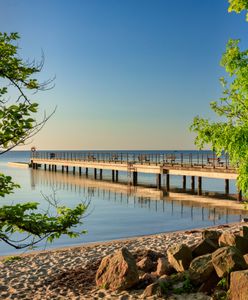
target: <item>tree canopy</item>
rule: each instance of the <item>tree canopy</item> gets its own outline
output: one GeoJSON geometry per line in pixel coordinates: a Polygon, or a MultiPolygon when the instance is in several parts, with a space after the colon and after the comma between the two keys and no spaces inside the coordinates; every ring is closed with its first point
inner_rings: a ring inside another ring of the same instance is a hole
{"type": "MultiPolygon", "coordinates": [[[[233,11],[237,13],[239,13],[244,10],[248,10],[248,0],[229,0],[229,5],[228,12],[233,12],[233,11]]],[[[248,22],[248,12],[246,15],[246,19],[248,22]]]]}
{"type": "MultiPolygon", "coordinates": [[[[36,120],[39,104],[32,99],[37,92],[51,87],[51,80],[41,83],[37,80],[34,76],[41,71],[43,64],[43,60],[38,64],[34,61],[25,61],[19,56],[17,42],[20,36],[16,33],[0,33],[0,120],[0,155],[14,148],[15,146],[24,144],[27,140],[39,131],[50,117],[45,115],[41,121],[36,120]]],[[[0,240],[18,249],[32,246],[40,241],[44,239],[51,241],[55,238],[59,238],[63,234],[73,237],[77,236],[85,231],[80,232],[76,230],[77,225],[82,223],[82,218],[88,206],[83,203],[78,204],[74,209],[63,206],[59,206],[55,200],[47,198],[48,202],[48,209],[45,213],[40,211],[38,202],[30,202],[0,207],[0,240]],[[16,232],[20,232],[25,235],[21,240],[16,240],[11,237],[16,232]],[[51,215],[51,211],[50,207],[55,213],[51,215]]],[[[15,191],[14,190],[20,186],[13,182],[11,177],[0,173],[0,198],[15,191]]]]}
{"type": "MultiPolygon", "coordinates": [[[[238,187],[248,195],[248,50],[240,50],[240,40],[230,39],[221,60],[221,65],[229,76],[220,79],[223,88],[222,97],[217,101],[211,102],[211,108],[220,118],[220,122],[212,122],[208,119],[204,119],[198,116],[194,118],[193,123],[190,128],[198,134],[194,143],[201,149],[207,144],[211,146],[214,151],[219,155],[223,152],[228,153],[231,163],[238,169],[238,187]]],[[[248,0],[229,0],[230,4],[229,11],[234,11],[239,12],[244,9],[248,8],[248,0]]]]}

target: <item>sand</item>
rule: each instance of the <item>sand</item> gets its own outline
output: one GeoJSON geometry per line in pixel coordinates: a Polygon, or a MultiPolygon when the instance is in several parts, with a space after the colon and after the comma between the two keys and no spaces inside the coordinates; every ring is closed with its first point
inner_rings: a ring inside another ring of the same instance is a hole
{"type": "MultiPolygon", "coordinates": [[[[6,257],[0,257],[0,264],[1,271],[0,276],[0,299],[103,299],[119,299],[123,300],[130,299],[143,299],[142,295],[143,291],[139,290],[129,292],[125,291],[119,293],[96,289],[94,281],[95,272],[98,267],[101,258],[124,246],[134,253],[137,249],[150,249],[160,252],[165,253],[168,247],[176,243],[184,243],[191,246],[201,239],[201,235],[202,229],[197,230],[172,232],[123,240],[101,243],[96,243],[91,245],[53,250],[36,252],[28,254],[21,255],[19,259],[11,262],[6,262],[6,257]]],[[[240,230],[242,223],[214,227],[220,230],[226,230],[236,232],[240,230]]],[[[169,299],[197,299],[199,300],[210,299],[208,296],[196,294],[190,296],[182,295],[169,299]]],[[[160,299],[155,296],[149,299],[160,299]]]]}

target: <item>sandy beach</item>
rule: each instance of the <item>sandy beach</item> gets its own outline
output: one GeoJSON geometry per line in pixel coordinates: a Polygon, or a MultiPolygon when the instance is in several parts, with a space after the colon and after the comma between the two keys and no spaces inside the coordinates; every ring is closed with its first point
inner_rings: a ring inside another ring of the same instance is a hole
{"type": "MultiPolygon", "coordinates": [[[[150,249],[164,254],[168,247],[176,243],[183,243],[191,246],[201,239],[201,235],[202,229],[195,230],[173,232],[127,239],[109,242],[97,243],[77,247],[57,249],[46,251],[33,252],[29,254],[22,254],[18,260],[7,261],[5,256],[0,258],[1,269],[0,280],[0,299],[123,299],[143,299],[142,295],[143,290],[124,291],[119,293],[96,289],[94,280],[96,271],[102,258],[125,245],[133,254],[140,249],[150,249]]],[[[210,227],[222,231],[226,230],[234,232],[238,232],[244,223],[234,223],[236,224],[222,225],[215,227],[210,227]]],[[[152,299],[159,299],[156,295],[152,299]]],[[[181,299],[179,295],[178,298],[170,298],[173,299],[181,299]]],[[[198,299],[209,299],[207,297],[198,299]]]]}

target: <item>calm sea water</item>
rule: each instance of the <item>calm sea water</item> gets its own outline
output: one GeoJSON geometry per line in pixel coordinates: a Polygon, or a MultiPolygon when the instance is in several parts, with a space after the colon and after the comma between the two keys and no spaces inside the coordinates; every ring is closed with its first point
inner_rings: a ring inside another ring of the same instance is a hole
{"type": "MultiPolygon", "coordinates": [[[[189,229],[239,221],[245,216],[243,212],[237,212],[194,203],[169,199],[166,194],[156,189],[155,184],[155,176],[148,174],[139,174],[138,179],[140,186],[134,188],[127,185],[127,174],[119,172],[119,183],[111,183],[111,172],[103,171],[103,181],[93,180],[93,173],[89,173],[89,177],[82,176],[57,172],[46,172],[41,169],[37,170],[9,167],[6,162],[17,161],[28,162],[30,158],[30,151],[13,151],[1,156],[0,165],[0,171],[13,177],[14,181],[21,185],[21,189],[16,190],[15,194],[9,195],[1,199],[1,204],[6,205],[31,201],[40,202],[40,209],[47,209],[48,203],[43,196],[55,195],[60,204],[72,207],[83,201],[90,202],[88,213],[79,229],[86,229],[88,233],[77,238],[73,239],[63,236],[52,244],[39,243],[38,249],[76,245],[84,243],[109,240],[176,230],[189,229]]],[[[224,187],[224,180],[203,179],[203,191],[213,191],[223,193],[224,187]]],[[[18,253],[18,251],[1,242],[0,255],[18,253]]],[[[171,188],[180,188],[182,184],[181,176],[175,176],[171,178],[171,188]]],[[[230,181],[230,193],[236,193],[235,181],[230,181]]],[[[165,177],[161,184],[165,186],[165,177]]]]}

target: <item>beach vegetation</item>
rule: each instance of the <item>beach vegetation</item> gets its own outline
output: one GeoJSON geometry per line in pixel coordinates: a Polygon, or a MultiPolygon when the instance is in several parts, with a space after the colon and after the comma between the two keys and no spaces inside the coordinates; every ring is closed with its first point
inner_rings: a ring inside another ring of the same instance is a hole
{"type": "MultiPolygon", "coordinates": [[[[31,61],[24,61],[19,54],[18,40],[20,36],[16,33],[0,33],[0,108],[0,155],[11,150],[16,146],[25,144],[29,139],[39,132],[53,114],[53,112],[48,116],[44,113],[40,121],[37,121],[37,115],[39,112],[39,104],[33,99],[37,96],[37,92],[47,90],[53,87],[53,79],[44,82],[40,82],[36,79],[43,67],[44,58],[42,57],[41,62],[31,61]]],[[[59,206],[57,201],[54,198],[49,200],[49,209],[42,211],[39,207],[39,202],[31,202],[16,204],[4,205],[0,207],[0,240],[18,249],[30,247],[45,239],[50,242],[64,234],[70,237],[75,237],[86,231],[76,231],[77,226],[82,223],[82,218],[87,208],[87,204],[81,203],[74,208],[70,208],[63,206],[59,206]],[[22,239],[16,239],[12,236],[17,232],[23,233],[22,239]]],[[[13,193],[15,189],[21,187],[13,182],[11,177],[0,173],[0,197],[13,193]]]]}
{"type": "MultiPolygon", "coordinates": [[[[222,95],[218,101],[214,101],[210,103],[211,108],[218,116],[218,121],[213,121],[198,116],[194,118],[193,122],[190,128],[197,134],[195,141],[196,146],[200,149],[207,145],[220,156],[224,153],[229,155],[230,162],[238,172],[238,181],[237,179],[238,188],[248,195],[248,109],[248,49],[242,50],[240,46],[240,40],[230,39],[228,42],[220,63],[225,70],[228,76],[220,78],[220,82],[222,86],[222,95]]],[[[230,1],[229,11],[234,11],[239,12],[244,9],[248,9],[248,1],[235,0],[237,1],[230,1]]]]}
{"type": "Polygon", "coordinates": [[[10,256],[6,257],[3,261],[4,264],[11,263],[18,261],[22,259],[20,256],[10,256]]]}

